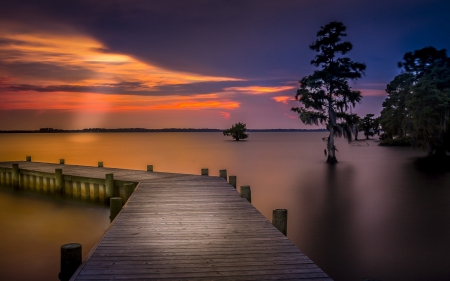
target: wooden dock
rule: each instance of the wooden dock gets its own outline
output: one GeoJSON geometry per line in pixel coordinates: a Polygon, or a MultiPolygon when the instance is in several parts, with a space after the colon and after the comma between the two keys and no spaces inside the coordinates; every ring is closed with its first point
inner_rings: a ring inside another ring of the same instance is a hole
{"type": "Polygon", "coordinates": [[[101,240],[74,274],[70,280],[265,280],[332,280],[307,257],[257,210],[246,200],[224,179],[219,177],[153,172],[119,169],[27,162],[1,162],[0,167],[10,167],[14,163],[18,163],[21,169],[50,173],[62,167],[64,175],[105,179],[105,173],[114,173],[114,180],[140,182],[135,191],[111,225],[101,240]]]}

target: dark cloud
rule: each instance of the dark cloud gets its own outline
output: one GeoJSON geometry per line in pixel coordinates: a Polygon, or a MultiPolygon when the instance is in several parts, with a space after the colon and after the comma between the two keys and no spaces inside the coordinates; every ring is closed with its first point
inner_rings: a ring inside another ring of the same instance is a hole
{"type": "Polygon", "coordinates": [[[8,84],[6,79],[2,84],[2,80],[0,78],[0,83],[3,89],[14,91],[56,92],[86,92],[104,94],[138,95],[147,96],[167,96],[174,95],[185,96],[206,94],[223,92],[226,89],[232,87],[242,87],[267,84],[272,86],[275,85],[286,85],[284,81],[261,81],[235,81],[213,82],[203,82],[186,84],[164,85],[150,88],[139,82],[124,82],[109,84],[83,86],[73,85],[56,85],[46,86],[27,84],[8,84]]]}
{"type": "Polygon", "coordinates": [[[248,78],[296,78],[306,74],[312,69],[309,62],[315,54],[308,48],[320,26],[332,20],[341,20],[348,26],[349,40],[354,43],[354,51],[349,54],[368,65],[367,79],[386,79],[397,71],[396,63],[406,51],[434,44],[439,48],[450,46],[450,38],[442,35],[450,33],[450,25],[447,15],[450,5],[448,0],[411,0],[389,1],[374,0],[364,1],[349,0],[337,1],[329,0],[315,1],[311,0],[297,1],[206,0],[130,1],[56,1],[6,1],[4,15],[10,18],[19,13],[24,13],[34,21],[39,15],[47,21],[52,20],[69,24],[92,35],[104,42],[110,50],[125,53],[165,68],[204,74],[248,78]]]}
{"type": "MultiPolygon", "coordinates": [[[[27,78],[28,77],[34,80],[38,79],[47,80],[52,80],[57,78],[63,81],[70,82],[75,82],[90,78],[95,76],[95,72],[85,68],[77,66],[73,66],[67,67],[46,63],[37,63],[39,62],[25,63],[18,62],[10,63],[5,63],[0,61],[0,72],[2,71],[12,76],[21,77],[27,78]]],[[[15,58],[11,51],[8,58],[15,58]]],[[[20,55],[18,52],[17,55],[20,59],[20,55]]]]}

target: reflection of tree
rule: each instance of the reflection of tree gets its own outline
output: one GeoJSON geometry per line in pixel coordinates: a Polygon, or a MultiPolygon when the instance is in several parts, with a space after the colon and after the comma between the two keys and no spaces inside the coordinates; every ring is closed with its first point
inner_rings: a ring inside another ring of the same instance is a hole
{"type": "Polygon", "coordinates": [[[369,143],[367,141],[363,140],[359,140],[355,141],[352,141],[351,144],[353,146],[369,146],[369,143]]]}

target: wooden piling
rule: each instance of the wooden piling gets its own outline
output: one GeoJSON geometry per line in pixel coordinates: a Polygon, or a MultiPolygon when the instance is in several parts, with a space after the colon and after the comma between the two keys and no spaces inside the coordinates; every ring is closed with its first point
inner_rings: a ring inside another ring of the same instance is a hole
{"type": "Polygon", "coordinates": [[[149,172],[153,172],[153,165],[147,165],[147,171],[149,172]]]}
{"type": "Polygon", "coordinates": [[[31,162],[31,156],[26,156],[26,160],[27,162],[31,162]]]}
{"type": "Polygon", "coordinates": [[[112,222],[121,210],[122,208],[122,198],[118,197],[114,197],[110,198],[110,222],[112,222]]]}
{"type": "Polygon", "coordinates": [[[99,161],[98,163],[98,167],[104,167],[103,162],[104,161],[99,161]]]}
{"type": "Polygon", "coordinates": [[[62,169],[55,169],[55,189],[56,193],[64,194],[64,181],[62,171],[62,169]]]}
{"type": "Polygon", "coordinates": [[[19,165],[17,164],[12,164],[12,185],[14,189],[19,189],[19,165]]]}
{"type": "Polygon", "coordinates": [[[68,243],[70,244],[65,244],[61,246],[61,267],[59,275],[59,279],[62,281],[68,281],[79,266],[82,262],[82,245],[78,243],[68,243]]]}
{"type": "Polygon", "coordinates": [[[98,184],[93,183],[92,185],[91,183],[91,187],[92,193],[91,198],[93,198],[95,202],[96,201],[101,201],[100,196],[100,185],[98,184]]]}
{"type": "Polygon", "coordinates": [[[241,194],[240,192],[241,197],[245,198],[246,199],[251,203],[251,190],[249,185],[244,185],[246,186],[241,186],[241,194]]]}
{"type": "Polygon", "coordinates": [[[274,211],[273,209],[272,224],[285,235],[287,235],[287,210],[285,209],[275,209],[274,211]]]}
{"type": "Polygon", "coordinates": [[[27,181],[26,182],[27,175],[25,175],[19,172],[19,188],[27,189],[24,187],[26,187],[27,181]]]}
{"type": "Polygon", "coordinates": [[[81,199],[86,200],[90,199],[89,198],[90,193],[89,186],[90,188],[89,183],[84,182],[80,182],[81,188],[81,199]]]}
{"type": "Polygon", "coordinates": [[[109,173],[105,175],[106,180],[105,183],[105,201],[109,202],[109,199],[114,196],[114,177],[113,173],[109,173]]]}
{"type": "Polygon", "coordinates": [[[35,187],[37,187],[37,183],[36,176],[32,175],[31,177],[30,175],[30,189],[34,190],[38,189],[35,187]]]}
{"type": "Polygon", "coordinates": [[[124,184],[124,197],[123,204],[125,204],[127,202],[129,198],[132,194],[135,188],[135,187],[133,183],[126,183],[128,184],[124,184]]]}
{"type": "Polygon", "coordinates": [[[232,185],[236,190],[236,185],[237,177],[235,176],[229,176],[229,181],[230,185],[232,185]]]}
{"type": "Polygon", "coordinates": [[[225,179],[226,181],[227,179],[227,170],[223,169],[225,170],[219,170],[219,177],[221,177],[225,179]]]}
{"type": "Polygon", "coordinates": [[[65,159],[61,159],[59,160],[59,164],[60,164],[64,165],[65,163],[65,159]]]}
{"type": "Polygon", "coordinates": [[[44,177],[40,176],[38,178],[37,176],[36,183],[36,190],[40,192],[42,191],[43,187],[43,178],[44,177]]]}
{"type": "Polygon", "coordinates": [[[204,176],[208,176],[209,174],[209,169],[207,168],[202,168],[201,171],[201,175],[204,176]]]}

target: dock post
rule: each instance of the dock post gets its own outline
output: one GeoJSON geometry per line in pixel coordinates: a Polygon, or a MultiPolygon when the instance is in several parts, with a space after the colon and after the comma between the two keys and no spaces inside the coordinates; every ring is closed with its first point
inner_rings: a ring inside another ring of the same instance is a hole
{"type": "Polygon", "coordinates": [[[237,177],[235,176],[229,176],[229,181],[230,185],[232,185],[236,190],[236,183],[237,177]]]}
{"type": "Polygon", "coordinates": [[[114,195],[114,174],[112,173],[108,173],[110,174],[105,174],[106,181],[105,182],[105,201],[107,201],[108,203],[109,198],[113,197],[114,195]]]}
{"type": "Polygon", "coordinates": [[[56,193],[64,194],[64,182],[63,178],[62,169],[55,169],[55,189],[56,193]]]}
{"type": "Polygon", "coordinates": [[[132,194],[134,190],[134,184],[132,183],[126,183],[128,184],[124,184],[124,199],[123,204],[125,204],[128,200],[129,198],[132,194]]]}
{"type": "Polygon", "coordinates": [[[275,209],[274,211],[273,209],[272,224],[285,235],[287,235],[287,210],[285,209],[275,209]]]}
{"type": "Polygon", "coordinates": [[[122,198],[118,197],[114,197],[110,198],[110,222],[112,222],[121,210],[122,208],[122,198]]]}
{"type": "Polygon", "coordinates": [[[201,171],[201,175],[204,176],[208,176],[209,174],[209,169],[207,168],[202,168],[201,171]]]}
{"type": "Polygon", "coordinates": [[[98,167],[103,167],[103,161],[99,161],[98,163],[98,167]]]}
{"type": "Polygon", "coordinates": [[[219,170],[219,176],[225,179],[226,181],[227,179],[227,170],[225,169],[223,170],[219,170]]]}
{"type": "Polygon", "coordinates": [[[249,185],[244,185],[246,186],[241,186],[241,197],[242,197],[246,199],[251,203],[251,190],[249,185]]]}
{"type": "Polygon", "coordinates": [[[153,165],[147,165],[147,171],[149,172],[153,172],[153,165]]]}
{"type": "Polygon", "coordinates": [[[26,160],[27,162],[31,162],[31,156],[26,156],[26,160]]]}
{"type": "Polygon", "coordinates": [[[79,266],[82,262],[82,245],[78,243],[71,243],[69,244],[65,244],[61,246],[61,270],[59,274],[59,279],[62,281],[68,281],[75,272],[79,266]]]}
{"type": "Polygon", "coordinates": [[[59,164],[60,164],[64,165],[65,163],[65,159],[61,159],[59,160],[59,164]]]}
{"type": "Polygon", "coordinates": [[[19,189],[19,165],[17,164],[12,164],[12,185],[14,189],[19,189]]]}

